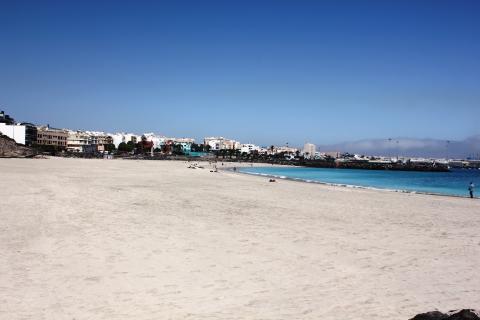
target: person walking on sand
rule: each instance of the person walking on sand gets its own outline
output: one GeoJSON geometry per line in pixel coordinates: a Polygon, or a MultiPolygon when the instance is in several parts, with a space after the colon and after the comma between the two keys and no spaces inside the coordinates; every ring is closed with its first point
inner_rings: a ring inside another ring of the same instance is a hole
{"type": "Polygon", "coordinates": [[[474,189],[475,185],[474,186],[473,182],[470,182],[468,189],[470,196],[470,198],[473,198],[474,189]]]}

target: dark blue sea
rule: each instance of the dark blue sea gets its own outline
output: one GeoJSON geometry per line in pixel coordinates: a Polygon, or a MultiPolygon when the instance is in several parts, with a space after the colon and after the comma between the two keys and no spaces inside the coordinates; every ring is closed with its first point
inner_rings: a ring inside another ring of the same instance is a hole
{"type": "MultiPolygon", "coordinates": [[[[476,169],[454,169],[450,172],[423,172],[401,171],[375,170],[345,169],[313,168],[295,167],[252,167],[239,169],[241,172],[255,174],[308,181],[309,182],[317,182],[384,189],[438,194],[460,196],[469,196],[468,189],[469,183],[472,182],[478,187],[474,191],[480,191],[480,170],[476,169]]],[[[478,192],[475,192],[475,197],[478,197],[478,192]]]]}

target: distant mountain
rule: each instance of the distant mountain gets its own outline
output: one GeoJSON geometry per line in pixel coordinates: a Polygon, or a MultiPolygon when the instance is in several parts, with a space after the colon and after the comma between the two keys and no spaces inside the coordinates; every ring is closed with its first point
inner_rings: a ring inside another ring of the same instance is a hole
{"type": "Polygon", "coordinates": [[[320,145],[318,148],[320,152],[335,151],[354,153],[359,154],[383,156],[396,156],[421,157],[450,158],[480,158],[480,135],[476,135],[461,141],[451,141],[431,139],[398,138],[386,139],[368,139],[329,145],[320,145]]]}

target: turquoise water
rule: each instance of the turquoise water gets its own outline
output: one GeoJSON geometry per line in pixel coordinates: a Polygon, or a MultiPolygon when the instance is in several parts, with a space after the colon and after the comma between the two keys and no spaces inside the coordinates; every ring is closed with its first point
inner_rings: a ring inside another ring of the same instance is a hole
{"type": "MultiPolygon", "coordinates": [[[[378,188],[383,189],[400,190],[460,196],[469,196],[468,191],[469,182],[473,182],[477,187],[474,191],[480,191],[478,187],[480,184],[480,170],[470,170],[460,169],[449,172],[420,172],[377,170],[343,169],[315,168],[293,167],[251,167],[239,169],[240,171],[246,173],[266,175],[319,182],[378,188]]],[[[478,197],[478,192],[475,192],[475,196],[478,197]]]]}

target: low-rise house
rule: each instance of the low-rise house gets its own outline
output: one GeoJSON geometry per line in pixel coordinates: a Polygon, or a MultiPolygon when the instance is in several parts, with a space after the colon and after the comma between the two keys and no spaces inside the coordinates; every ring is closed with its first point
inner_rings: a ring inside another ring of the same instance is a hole
{"type": "Polygon", "coordinates": [[[195,143],[195,139],[191,138],[171,138],[174,142],[179,143],[186,143],[191,145],[191,144],[195,143]]]}
{"type": "Polygon", "coordinates": [[[328,158],[328,157],[335,158],[339,158],[341,153],[340,151],[329,151],[325,152],[322,152],[319,154],[323,157],[328,158]]]}
{"type": "Polygon", "coordinates": [[[191,152],[191,149],[192,143],[186,142],[178,142],[180,143],[175,143],[181,146],[183,152],[187,154],[191,152]]]}
{"type": "Polygon", "coordinates": [[[193,143],[195,143],[195,139],[191,138],[171,138],[175,145],[180,145],[182,150],[182,152],[187,154],[191,152],[191,148],[193,143]]]}
{"type": "Polygon", "coordinates": [[[242,144],[240,147],[240,151],[241,153],[245,153],[249,154],[255,151],[260,152],[261,148],[259,146],[252,144],[242,144]]]}
{"type": "Polygon", "coordinates": [[[274,154],[282,153],[293,154],[297,152],[299,150],[296,148],[294,148],[286,146],[281,146],[279,147],[275,147],[273,151],[274,154]]]}

